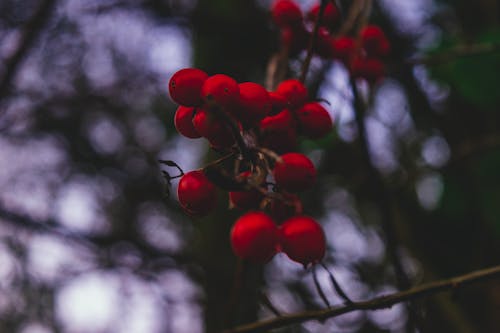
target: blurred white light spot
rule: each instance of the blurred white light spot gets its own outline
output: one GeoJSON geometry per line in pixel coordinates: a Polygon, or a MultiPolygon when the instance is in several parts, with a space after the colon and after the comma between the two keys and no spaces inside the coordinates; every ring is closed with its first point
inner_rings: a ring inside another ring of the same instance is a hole
{"type": "Polygon", "coordinates": [[[52,330],[48,327],[40,323],[26,323],[28,324],[24,324],[20,331],[20,333],[52,333],[52,330]]]}
{"type": "Polygon", "coordinates": [[[189,67],[191,64],[191,37],[187,30],[174,26],[155,28],[151,33],[151,46],[149,56],[150,66],[152,70],[163,75],[167,73],[172,73],[182,68],[189,67]]]}
{"type": "Polygon", "coordinates": [[[433,136],[428,139],[423,143],[422,152],[422,156],[427,164],[436,168],[439,168],[445,165],[448,161],[450,157],[451,152],[449,147],[445,139],[439,136],[433,136]]]}
{"type": "Polygon", "coordinates": [[[104,117],[100,117],[97,119],[92,119],[89,125],[87,130],[90,142],[95,150],[102,153],[107,154],[112,154],[117,152],[124,144],[124,136],[123,132],[117,123],[108,118],[104,117]]]}
{"type": "Polygon", "coordinates": [[[444,186],[442,179],[440,175],[436,173],[432,173],[424,176],[417,182],[416,187],[417,194],[419,201],[423,208],[430,210],[435,209],[438,205],[442,195],[444,186]]]}
{"type": "Polygon", "coordinates": [[[92,273],[77,278],[71,281],[66,285],[62,287],[56,297],[56,315],[65,327],[72,332],[88,333],[106,331],[112,328],[113,318],[118,316],[119,294],[119,285],[116,279],[107,274],[97,273],[92,273]]]}

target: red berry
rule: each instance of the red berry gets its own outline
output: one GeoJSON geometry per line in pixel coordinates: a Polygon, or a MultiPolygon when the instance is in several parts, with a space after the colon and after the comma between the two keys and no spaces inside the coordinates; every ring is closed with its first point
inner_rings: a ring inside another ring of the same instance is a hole
{"type": "Polygon", "coordinates": [[[333,55],[333,49],[332,44],[333,38],[328,31],[328,30],[322,27],[318,31],[317,40],[316,45],[314,50],[316,54],[323,58],[331,58],[333,55]]]}
{"type": "Polygon", "coordinates": [[[358,57],[354,59],[351,65],[351,72],[354,78],[363,78],[367,80],[370,84],[374,84],[384,76],[385,72],[385,67],[382,61],[378,59],[374,58],[366,58],[358,57]]]}
{"type": "Polygon", "coordinates": [[[298,119],[300,132],[304,135],[312,139],[317,139],[325,136],[332,130],[333,124],[332,120],[328,112],[320,103],[316,102],[311,102],[305,104],[302,108],[296,111],[296,115],[298,119]]]}
{"type": "Polygon", "coordinates": [[[375,25],[368,25],[361,31],[361,35],[362,45],[368,56],[373,57],[383,57],[389,54],[390,48],[390,44],[384,33],[381,28],[375,25]]]}
{"type": "Polygon", "coordinates": [[[271,115],[272,114],[276,114],[280,112],[285,108],[287,107],[287,99],[283,96],[275,92],[268,92],[270,99],[272,107],[271,115]]]}
{"type": "Polygon", "coordinates": [[[247,82],[239,84],[240,96],[240,101],[239,108],[235,109],[238,117],[244,125],[252,125],[259,121],[263,118],[268,115],[272,107],[269,95],[266,89],[262,86],[256,83],[250,82],[247,82]]]}
{"type": "MultiPolygon", "coordinates": [[[[329,1],[325,7],[320,25],[326,27],[331,30],[339,23],[340,13],[337,7],[330,2],[329,1]]],[[[320,2],[314,5],[308,13],[307,17],[310,22],[315,22],[320,10],[320,2]]]]}
{"type": "Polygon", "coordinates": [[[239,99],[239,87],[237,82],[232,78],[226,75],[222,74],[217,74],[208,78],[204,83],[201,89],[201,95],[203,100],[209,105],[216,105],[228,111],[232,110],[237,104],[239,99]]]}
{"type": "Polygon", "coordinates": [[[299,108],[304,104],[305,104],[308,98],[308,93],[307,89],[299,80],[295,79],[289,79],[281,82],[278,86],[275,92],[285,97],[288,101],[291,109],[295,109],[299,108]]]}
{"type": "Polygon", "coordinates": [[[344,36],[333,40],[332,47],[333,57],[341,61],[345,64],[348,65],[355,54],[357,49],[355,40],[353,38],[344,36]]]}
{"type": "MultiPolygon", "coordinates": [[[[229,192],[229,197],[232,204],[237,207],[241,209],[254,209],[259,207],[259,205],[263,198],[263,196],[258,190],[254,189],[243,191],[233,191],[229,192]]],[[[251,175],[251,171],[247,171],[240,174],[240,178],[241,177],[245,179],[251,175]]]]}
{"type": "Polygon", "coordinates": [[[297,138],[295,121],[291,113],[288,109],[284,109],[279,113],[273,116],[265,117],[259,124],[260,142],[263,146],[275,151],[278,153],[284,153],[295,149],[297,142],[297,138]]]}
{"type": "Polygon", "coordinates": [[[199,138],[201,137],[195,129],[192,122],[193,116],[196,109],[195,107],[187,107],[180,105],[175,114],[174,120],[174,124],[178,132],[182,135],[189,138],[199,138]]]}
{"type": "Polygon", "coordinates": [[[203,84],[208,77],[208,74],[199,69],[193,68],[186,68],[178,71],[172,76],[169,82],[169,92],[172,99],[178,104],[186,106],[199,106],[202,104],[201,93],[201,88],[203,84]]]}
{"type": "Polygon", "coordinates": [[[304,216],[296,216],[289,219],[282,224],[279,230],[279,234],[281,249],[291,260],[298,262],[304,265],[305,267],[310,264],[315,264],[321,261],[324,256],[326,248],[326,241],[323,229],[320,224],[310,217],[304,216]]]}
{"type": "Polygon", "coordinates": [[[303,17],[302,12],[300,8],[294,1],[288,0],[276,0],[273,4],[271,8],[271,13],[273,20],[277,26],[282,27],[289,26],[293,26],[297,25],[302,24],[303,17]]]}
{"type": "Polygon", "coordinates": [[[272,200],[270,206],[270,214],[276,221],[280,222],[285,220],[293,216],[297,215],[301,215],[303,211],[302,203],[300,199],[297,195],[290,193],[283,192],[282,194],[285,200],[286,201],[275,199],[272,200]]]}
{"type": "Polygon", "coordinates": [[[281,39],[282,45],[288,49],[289,54],[293,56],[297,54],[301,51],[307,48],[310,35],[303,24],[299,24],[301,25],[281,27],[281,39]]]}
{"type": "Polygon", "coordinates": [[[202,108],[198,108],[192,120],[193,126],[197,133],[209,140],[210,143],[217,148],[227,148],[231,146],[235,143],[235,140],[229,126],[225,124],[223,120],[218,117],[213,113],[207,110],[202,108]]]}
{"type": "Polygon", "coordinates": [[[208,179],[203,172],[199,170],[195,170],[187,173],[182,176],[179,182],[177,191],[179,202],[184,210],[191,215],[200,216],[206,215],[208,213],[216,206],[216,187],[208,179]]]}
{"type": "Polygon", "coordinates": [[[306,190],[312,187],[316,179],[316,170],[310,159],[305,155],[298,153],[288,153],[281,156],[282,162],[276,162],[273,172],[276,183],[279,188],[292,192],[298,192],[306,190]]]}
{"type": "Polygon", "coordinates": [[[235,223],[231,231],[230,239],[233,250],[238,257],[259,263],[267,263],[276,253],[278,237],[277,232],[277,228],[273,221],[269,216],[262,212],[256,211],[247,213],[239,218],[235,223]]]}

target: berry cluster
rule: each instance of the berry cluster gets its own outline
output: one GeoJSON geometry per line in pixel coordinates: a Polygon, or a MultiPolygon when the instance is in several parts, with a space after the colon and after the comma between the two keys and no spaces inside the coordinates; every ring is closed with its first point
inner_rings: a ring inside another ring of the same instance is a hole
{"type": "Polygon", "coordinates": [[[191,171],[181,175],[178,187],[178,196],[181,207],[191,216],[202,216],[208,214],[217,204],[217,188],[228,190],[230,206],[249,211],[237,220],[231,232],[231,244],[236,255],[247,260],[263,263],[271,259],[276,252],[283,251],[293,260],[306,265],[320,261],[325,253],[325,237],[321,226],[311,218],[303,215],[301,202],[297,194],[312,188],[316,178],[316,169],[308,157],[294,151],[297,144],[297,137],[301,135],[313,139],[324,137],[332,130],[333,122],[328,112],[320,103],[309,101],[307,88],[298,80],[292,79],[282,81],[273,92],[269,92],[261,85],[251,82],[239,83],[228,75],[220,74],[210,76],[200,69],[186,68],[175,73],[168,84],[171,98],[179,104],[174,120],[175,126],[180,134],[189,138],[206,138],[213,149],[226,155],[202,169],[191,171]],[[228,161],[233,161],[232,165],[228,166],[228,161]]]}
{"type": "Polygon", "coordinates": [[[318,21],[318,28],[315,45],[313,52],[324,59],[335,59],[342,62],[349,70],[352,76],[356,78],[363,78],[372,84],[383,77],[385,70],[383,60],[390,52],[390,44],[381,28],[375,25],[368,25],[363,27],[351,36],[338,34],[341,20],[340,11],[332,2],[328,2],[325,6],[321,17],[319,17],[321,4],[317,3],[304,15],[298,5],[292,0],[275,0],[271,8],[272,20],[280,28],[282,45],[292,56],[307,48],[311,39],[313,25],[318,21]]]}

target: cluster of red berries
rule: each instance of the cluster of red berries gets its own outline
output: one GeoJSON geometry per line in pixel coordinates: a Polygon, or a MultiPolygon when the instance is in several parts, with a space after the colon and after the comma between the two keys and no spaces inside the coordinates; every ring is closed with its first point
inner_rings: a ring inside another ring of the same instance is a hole
{"type": "MultiPolygon", "coordinates": [[[[341,18],[339,9],[332,2],[328,2],[324,8],[322,16],[319,20],[319,26],[314,52],[319,56],[326,59],[335,59],[341,61],[350,71],[353,77],[366,79],[369,83],[374,83],[384,75],[385,71],[383,60],[390,52],[390,44],[383,31],[377,25],[368,25],[362,28],[358,34],[354,36],[340,35],[336,34],[340,24],[341,18]]],[[[282,44],[292,56],[307,48],[312,35],[311,28],[318,19],[320,11],[320,3],[316,3],[305,16],[298,5],[292,0],[275,0],[271,9],[273,21],[280,28],[282,44]]]]}
{"type": "MultiPolygon", "coordinates": [[[[302,205],[296,193],[310,189],[316,180],[316,170],[309,158],[302,154],[294,152],[297,142],[297,136],[302,135],[311,138],[320,138],[332,131],[333,123],[327,110],[319,103],[309,101],[307,88],[298,80],[291,79],[281,82],[275,91],[269,92],[263,86],[252,82],[238,83],[232,78],[223,74],[209,75],[199,69],[187,68],[174,73],[169,83],[170,97],[180,105],[175,114],[174,123],[179,133],[189,138],[204,137],[215,150],[228,152],[227,156],[242,155],[242,159],[234,157],[234,166],[230,168],[220,166],[220,172],[231,179],[229,199],[232,206],[250,211],[237,220],[231,232],[231,243],[235,254],[244,259],[256,262],[267,262],[279,251],[286,253],[291,259],[306,265],[320,261],[325,251],[325,238],[321,226],[310,217],[302,215],[302,205]],[[267,182],[269,178],[274,179],[274,183],[267,182]]],[[[182,175],[178,187],[178,197],[182,208],[193,217],[207,215],[217,204],[217,187],[228,190],[227,186],[221,186],[203,169],[188,172],[182,175]]]]}

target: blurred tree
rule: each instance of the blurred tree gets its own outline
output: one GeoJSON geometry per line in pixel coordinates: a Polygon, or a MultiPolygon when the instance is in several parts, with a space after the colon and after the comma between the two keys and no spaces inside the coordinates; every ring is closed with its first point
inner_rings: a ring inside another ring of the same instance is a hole
{"type": "MultiPolygon", "coordinates": [[[[228,233],[240,211],[227,209],[227,199],[221,191],[218,211],[204,219],[190,219],[180,209],[175,196],[175,183],[168,196],[158,159],[173,159],[185,170],[196,169],[217,155],[202,142],[179,137],[173,125],[175,106],[167,95],[167,81],[174,72],[183,67],[198,67],[211,74],[226,73],[238,80],[265,84],[268,62],[280,49],[278,32],[269,19],[270,1],[238,1],[58,0],[22,1],[2,0],[0,10],[0,332],[211,332],[273,316],[276,311],[291,313],[324,308],[310,273],[278,256],[264,267],[237,262],[229,246],[228,233]]],[[[342,64],[313,57],[306,82],[313,96],[327,100],[336,123],[335,133],[319,141],[301,140],[300,149],[312,157],[319,171],[318,185],[302,197],[306,213],[318,219],[325,228],[329,250],[324,262],[354,300],[366,300],[378,295],[500,264],[500,176],[500,75],[500,5],[495,1],[382,1],[339,1],[345,19],[354,6],[370,10],[370,21],[382,26],[392,44],[387,76],[371,90],[365,83],[352,81],[342,64]]],[[[500,283],[498,279],[458,289],[453,295],[436,295],[377,311],[355,311],[322,322],[310,321],[283,328],[279,332],[401,332],[417,323],[420,332],[498,332],[499,323],[500,283]]],[[[326,272],[318,268],[318,278],[332,304],[339,304],[326,272]]],[[[298,77],[305,52],[289,62],[289,77],[298,77]]],[[[300,1],[306,11],[315,1],[300,1]]]]}

